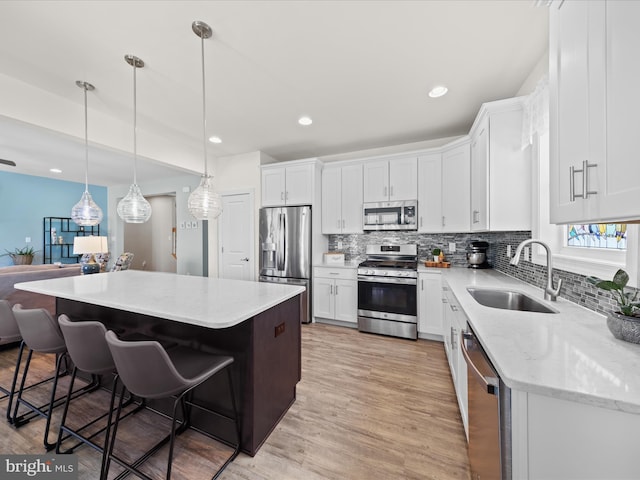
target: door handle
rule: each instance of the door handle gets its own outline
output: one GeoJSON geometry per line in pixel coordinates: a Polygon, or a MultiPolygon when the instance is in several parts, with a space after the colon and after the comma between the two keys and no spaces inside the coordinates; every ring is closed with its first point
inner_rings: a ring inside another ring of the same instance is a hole
{"type": "Polygon", "coordinates": [[[240,261],[248,262],[249,260],[249,258],[247,257],[240,259],[240,261]]]}

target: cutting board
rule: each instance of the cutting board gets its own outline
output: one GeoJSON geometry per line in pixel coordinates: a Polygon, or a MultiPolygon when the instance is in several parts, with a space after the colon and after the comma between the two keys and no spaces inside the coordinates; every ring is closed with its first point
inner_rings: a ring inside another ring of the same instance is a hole
{"type": "Polygon", "coordinates": [[[443,262],[426,261],[424,262],[426,267],[443,268],[450,268],[451,265],[450,262],[443,262]]]}

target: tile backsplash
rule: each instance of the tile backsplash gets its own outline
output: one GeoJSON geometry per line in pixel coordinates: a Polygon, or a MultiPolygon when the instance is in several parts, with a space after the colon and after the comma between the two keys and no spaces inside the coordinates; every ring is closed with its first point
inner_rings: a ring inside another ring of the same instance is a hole
{"type": "MultiPolygon", "coordinates": [[[[411,232],[385,232],[381,231],[362,234],[338,235],[329,235],[329,250],[343,252],[347,261],[359,262],[365,259],[365,246],[369,244],[401,244],[414,243],[418,245],[418,261],[431,260],[431,250],[436,247],[443,250],[447,261],[451,262],[453,266],[467,267],[466,252],[471,242],[477,240],[487,241],[490,245],[487,255],[488,261],[495,269],[540,288],[546,287],[546,266],[536,264],[522,259],[517,267],[511,266],[506,255],[507,245],[511,245],[513,252],[519,243],[532,237],[530,231],[469,233],[427,234],[411,232]],[[449,243],[456,243],[456,253],[449,252],[449,243]]],[[[616,309],[617,304],[611,295],[587,282],[585,276],[557,269],[554,269],[554,282],[556,286],[559,279],[564,280],[560,296],[602,314],[606,314],[616,309]]]]}

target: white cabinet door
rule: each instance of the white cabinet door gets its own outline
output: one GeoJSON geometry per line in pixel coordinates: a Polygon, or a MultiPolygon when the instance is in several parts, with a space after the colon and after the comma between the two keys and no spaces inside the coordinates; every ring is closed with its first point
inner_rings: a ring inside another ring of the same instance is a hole
{"type": "Polygon", "coordinates": [[[488,174],[489,168],[489,135],[490,121],[488,117],[485,117],[472,138],[471,149],[471,231],[485,231],[488,229],[489,188],[489,178],[488,174]]]}
{"type": "Polygon", "coordinates": [[[363,170],[361,164],[345,166],[341,168],[342,181],[341,196],[341,225],[342,233],[348,234],[361,233],[363,232],[362,222],[363,218],[363,211],[362,207],[363,199],[363,170]]]}
{"type": "Polygon", "coordinates": [[[280,206],[285,204],[285,168],[282,167],[278,168],[263,168],[261,173],[262,179],[262,206],[280,206]]]}
{"type": "Polygon", "coordinates": [[[442,156],[442,226],[442,232],[468,232],[470,228],[470,146],[468,142],[444,152],[442,156]]]}
{"type": "Polygon", "coordinates": [[[309,205],[313,203],[313,197],[314,187],[313,183],[314,169],[314,165],[310,164],[299,165],[286,167],[286,179],[285,200],[287,205],[309,205]]]}
{"type": "Polygon", "coordinates": [[[442,231],[442,155],[439,153],[420,155],[418,161],[418,232],[423,233],[436,233],[442,231]]]}
{"type": "Polygon", "coordinates": [[[413,200],[417,200],[417,158],[413,156],[412,157],[390,160],[389,163],[389,201],[413,200]]]}
{"type": "Polygon", "coordinates": [[[381,202],[388,201],[389,197],[389,165],[386,159],[381,161],[365,162],[363,167],[364,177],[363,194],[364,202],[381,202]]]}
{"type": "Polygon", "coordinates": [[[351,280],[335,280],[334,289],[335,311],[335,319],[347,322],[357,323],[357,281],[351,280]]]}
{"type": "Polygon", "coordinates": [[[314,309],[313,313],[315,317],[330,318],[330,319],[334,318],[335,313],[334,304],[334,285],[335,281],[333,279],[329,279],[314,277],[313,300],[314,309]]]}
{"type": "Polygon", "coordinates": [[[341,177],[341,168],[324,168],[322,172],[322,213],[322,234],[335,234],[342,233],[342,227],[341,208],[342,204],[341,197],[342,184],[341,177]]]}
{"type": "Polygon", "coordinates": [[[637,113],[640,106],[640,93],[637,88],[640,72],[637,60],[637,48],[640,43],[640,32],[636,27],[640,21],[640,6],[637,2],[595,1],[585,2],[564,2],[561,7],[550,9],[550,177],[551,223],[584,223],[602,221],[622,221],[640,218],[640,184],[636,181],[640,174],[640,162],[635,160],[636,150],[635,142],[637,113]]]}
{"type": "Polygon", "coordinates": [[[443,332],[442,281],[441,273],[420,273],[418,276],[418,292],[419,296],[418,309],[418,333],[434,336],[441,336],[443,332]]]}
{"type": "Polygon", "coordinates": [[[455,323],[455,313],[451,306],[450,299],[452,295],[448,286],[444,284],[442,289],[443,315],[443,336],[445,351],[449,365],[454,384],[455,386],[455,379],[456,373],[454,367],[454,358],[452,346],[452,340],[453,326],[455,323]]]}

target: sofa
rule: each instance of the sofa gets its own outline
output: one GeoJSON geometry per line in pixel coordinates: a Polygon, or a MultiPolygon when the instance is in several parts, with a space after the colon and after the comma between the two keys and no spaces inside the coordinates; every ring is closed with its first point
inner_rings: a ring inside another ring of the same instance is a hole
{"type": "Polygon", "coordinates": [[[18,265],[14,266],[0,267],[0,298],[8,300],[11,305],[19,303],[26,308],[45,308],[55,317],[56,313],[55,298],[50,296],[28,292],[20,290],[16,290],[13,286],[17,283],[81,275],[80,264],[64,265],[46,265],[18,265]]]}

